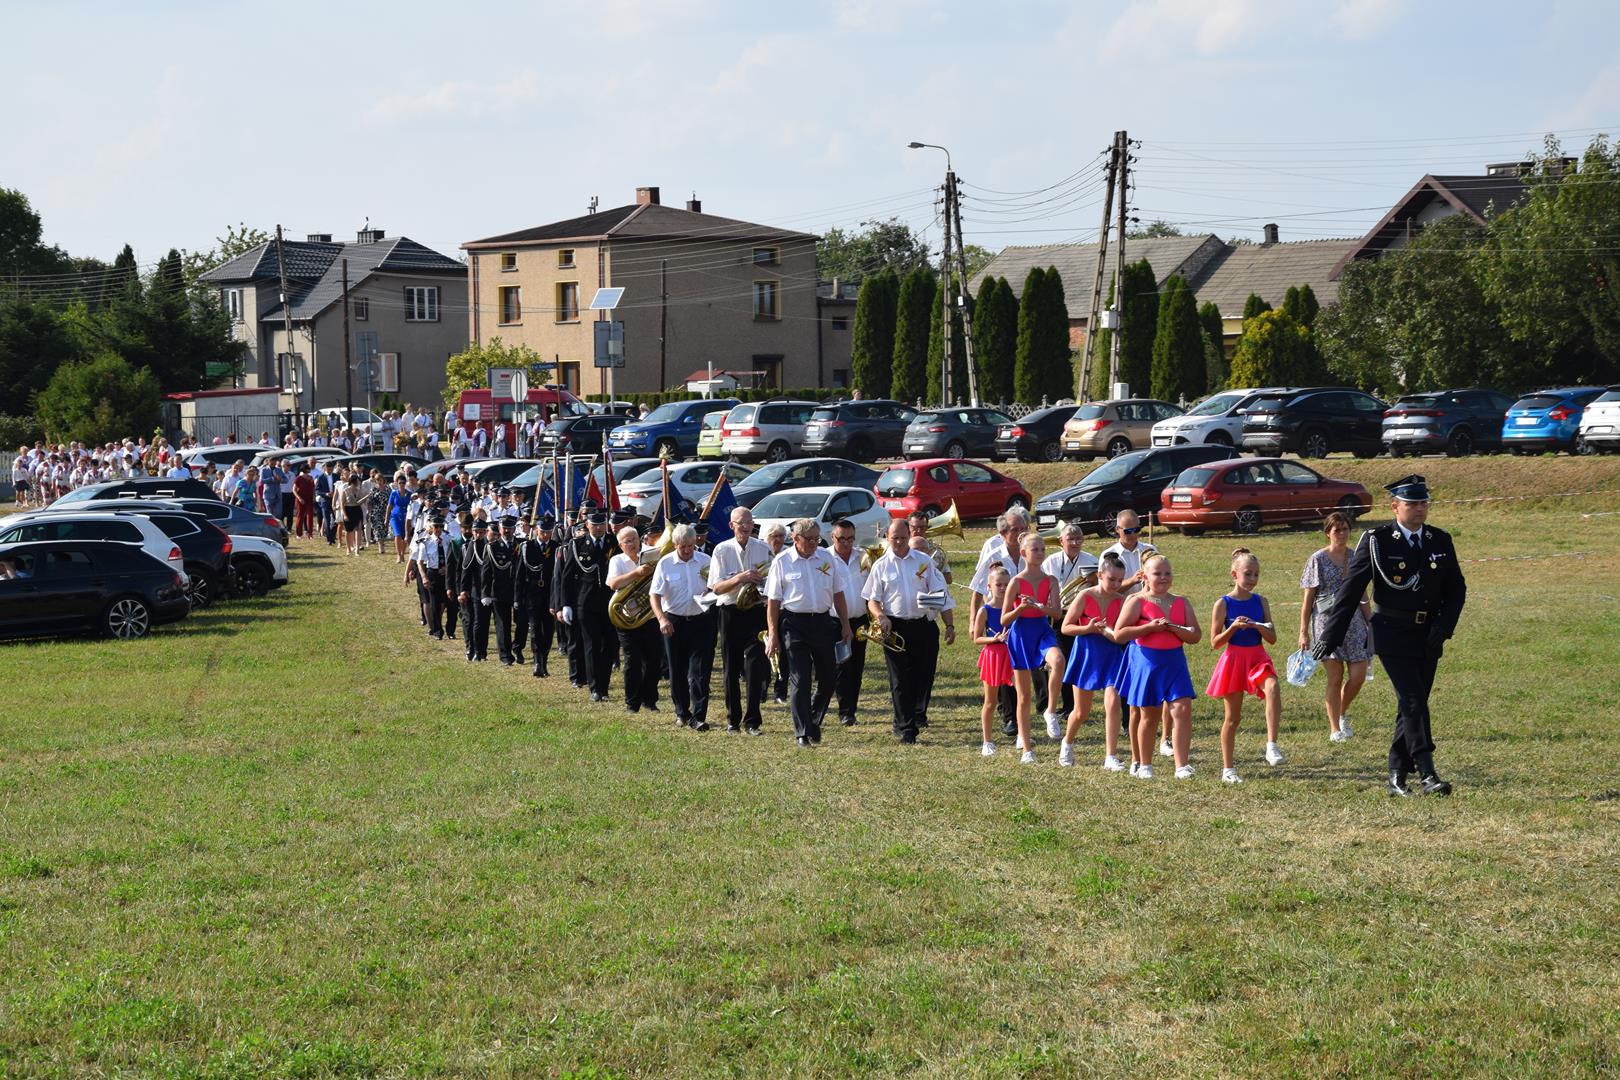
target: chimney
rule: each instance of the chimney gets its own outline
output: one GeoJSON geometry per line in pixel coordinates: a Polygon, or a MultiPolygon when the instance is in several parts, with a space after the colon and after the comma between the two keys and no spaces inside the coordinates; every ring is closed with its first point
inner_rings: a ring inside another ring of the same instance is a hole
{"type": "Polygon", "coordinates": [[[383,239],[385,234],[382,229],[374,227],[370,227],[357,231],[355,242],[364,244],[369,243],[376,243],[383,239]]]}
{"type": "Polygon", "coordinates": [[[1276,245],[1279,241],[1279,229],[1277,224],[1273,223],[1269,223],[1263,226],[1264,236],[1263,245],[1276,245]]]}
{"type": "Polygon", "coordinates": [[[660,205],[660,190],[656,185],[648,187],[637,187],[636,192],[636,204],[641,205],[660,205]]]}
{"type": "Polygon", "coordinates": [[[311,233],[306,235],[306,242],[317,243],[332,243],[332,234],[326,233],[311,233]]]}
{"type": "Polygon", "coordinates": [[[696,196],[694,191],[691,198],[686,202],[686,208],[689,212],[698,213],[702,211],[701,201],[696,196]]]}

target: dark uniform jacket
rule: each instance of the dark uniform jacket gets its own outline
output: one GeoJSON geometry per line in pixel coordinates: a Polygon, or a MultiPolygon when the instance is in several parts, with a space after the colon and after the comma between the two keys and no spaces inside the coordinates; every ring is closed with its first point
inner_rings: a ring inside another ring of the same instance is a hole
{"type": "Polygon", "coordinates": [[[1466,585],[1451,537],[1442,529],[1424,524],[1420,549],[1411,548],[1399,526],[1391,524],[1364,532],[1349,561],[1346,575],[1329,612],[1320,641],[1334,649],[1342,642],[1365,589],[1372,585],[1374,647],[1382,654],[1387,646],[1407,648],[1419,634],[1436,650],[1454,634],[1466,597],[1466,585]]]}
{"type": "Polygon", "coordinates": [[[549,605],[549,597],[555,559],[552,542],[529,539],[518,545],[517,587],[519,596],[542,605],[549,605]]]}
{"type": "Polygon", "coordinates": [[[481,595],[492,597],[501,603],[511,603],[516,593],[516,576],[517,562],[515,549],[503,540],[490,540],[490,557],[481,566],[481,595]]]}

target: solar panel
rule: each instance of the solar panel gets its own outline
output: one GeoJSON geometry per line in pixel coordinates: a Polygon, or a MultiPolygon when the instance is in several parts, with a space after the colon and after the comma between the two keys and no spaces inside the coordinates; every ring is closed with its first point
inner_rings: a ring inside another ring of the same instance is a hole
{"type": "Polygon", "coordinates": [[[611,287],[607,288],[599,288],[594,295],[592,301],[588,306],[588,310],[612,310],[617,307],[625,291],[625,287],[611,287]]]}

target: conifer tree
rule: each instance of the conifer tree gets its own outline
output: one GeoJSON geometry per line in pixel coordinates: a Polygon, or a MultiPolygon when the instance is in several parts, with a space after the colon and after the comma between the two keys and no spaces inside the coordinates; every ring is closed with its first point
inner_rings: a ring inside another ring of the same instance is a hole
{"type": "Polygon", "coordinates": [[[1199,320],[1206,338],[1205,353],[1205,391],[1212,392],[1227,385],[1227,365],[1224,349],[1224,323],[1218,306],[1213,302],[1206,302],[1198,308],[1199,320]]]}
{"type": "MultiPolygon", "coordinates": [[[[1088,328],[1087,343],[1091,351],[1092,373],[1089,387],[1084,388],[1084,400],[1097,401],[1107,400],[1110,395],[1109,374],[1112,331],[1105,328],[1088,328]]],[[[1113,309],[1115,293],[1115,281],[1111,278],[1108,287],[1106,300],[1101,310],[1106,311],[1113,309]]]]}
{"type": "Polygon", "coordinates": [[[1152,396],[1174,403],[1182,398],[1192,401],[1203,394],[1205,377],[1205,346],[1207,339],[1198,318],[1195,297],[1181,275],[1171,275],[1161,292],[1157,326],[1152,355],[1152,396]]]}
{"type": "Polygon", "coordinates": [[[887,398],[891,393],[899,280],[892,270],[885,270],[864,280],[858,294],[852,336],[852,385],[869,398],[887,398]]]}
{"type": "Polygon", "coordinates": [[[893,377],[891,396],[901,401],[932,400],[925,383],[931,307],[935,296],[936,282],[934,273],[924,266],[910,271],[899,286],[896,307],[896,324],[892,362],[893,377]]]}
{"type": "Polygon", "coordinates": [[[1121,285],[1120,370],[1119,379],[1129,385],[1132,394],[1142,394],[1150,387],[1153,343],[1157,330],[1159,296],[1155,274],[1149,262],[1144,259],[1124,267],[1121,285]]]}

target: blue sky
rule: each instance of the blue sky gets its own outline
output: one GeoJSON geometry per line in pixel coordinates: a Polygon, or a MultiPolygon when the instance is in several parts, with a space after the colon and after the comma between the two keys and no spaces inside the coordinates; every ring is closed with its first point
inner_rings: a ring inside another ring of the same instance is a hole
{"type": "Polygon", "coordinates": [[[43,216],[47,239],[77,254],[111,258],[126,240],[148,264],[170,247],[207,248],[229,223],[349,235],[367,221],[451,253],[464,241],[582,213],[594,194],[605,208],[631,201],[636,185],[657,184],[673,204],[696,192],[709,212],[813,231],[893,214],[938,237],[930,191],[944,170],[941,154],[904,148],[910,139],[947,145],[965,185],[968,240],[988,247],[1086,238],[1098,228],[1101,154],[1118,127],[1140,140],[1134,211],[1229,235],[1257,235],[1264,221],[1280,221],[1283,239],[1359,235],[1424,172],[1471,172],[1538,147],[1542,131],[1564,132],[1566,148],[1582,148],[1593,130],[1620,132],[1620,6],[1608,0],[1420,4],[1406,0],[1126,0],[1122,3],[952,3],[941,0],[835,0],[823,3],[434,3],[14,3],[8,6],[8,81],[15,95],[0,126],[0,186],[23,189],[43,216]]]}

